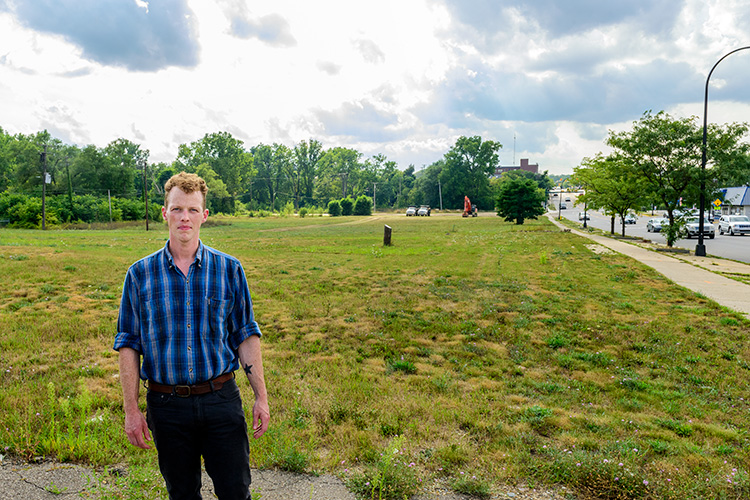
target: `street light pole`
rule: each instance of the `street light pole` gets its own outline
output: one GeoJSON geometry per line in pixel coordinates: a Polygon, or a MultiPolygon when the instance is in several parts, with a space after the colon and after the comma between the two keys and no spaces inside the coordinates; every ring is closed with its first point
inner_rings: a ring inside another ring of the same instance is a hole
{"type": "Polygon", "coordinates": [[[587,227],[587,217],[588,219],[587,212],[587,201],[585,198],[584,205],[584,215],[583,228],[586,229],[587,227]]]}
{"type": "Polygon", "coordinates": [[[709,82],[712,74],[720,62],[733,53],[744,50],[750,49],[750,46],[745,46],[729,52],[719,59],[714,65],[710,71],[706,80],[704,99],[704,117],[703,124],[702,147],[701,172],[700,183],[700,197],[699,220],[699,240],[695,250],[695,256],[706,256],[706,249],[704,243],[704,224],[705,202],[705,172],[707,160],[707,119],[709,82]]]}

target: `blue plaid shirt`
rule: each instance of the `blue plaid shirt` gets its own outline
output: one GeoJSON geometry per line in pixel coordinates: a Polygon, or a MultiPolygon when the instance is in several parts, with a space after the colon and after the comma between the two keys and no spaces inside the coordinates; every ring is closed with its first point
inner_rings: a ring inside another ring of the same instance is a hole
{"type": "Polygon", "coordinates": [[[129,268],[124,283],[114,348],[130,347],[139,352],[143,359],[140,374],[142,379],[168,385],[194,384],[210,380],[239,367],[237,349],[244,340],[252,335],[262,336],[254,317],[250,293],[244,271],[239,261],[235,258],[206,246],[201,242],[186,277],[175,265],[167,244],[164,248],[136,262],[129,268]]]}

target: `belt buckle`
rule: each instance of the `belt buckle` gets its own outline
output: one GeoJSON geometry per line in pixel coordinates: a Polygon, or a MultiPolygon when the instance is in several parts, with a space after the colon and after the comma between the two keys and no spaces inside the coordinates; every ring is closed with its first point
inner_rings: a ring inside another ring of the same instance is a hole
{"type": "Polygon", "coordinates": [[[191,386],[187,385],[175,385],[174,388],[174,394],[179,397],[186,398],[191,396],[191,386]],[[183,393],[181,393],[181,388],[187,390],[183,393]]]}

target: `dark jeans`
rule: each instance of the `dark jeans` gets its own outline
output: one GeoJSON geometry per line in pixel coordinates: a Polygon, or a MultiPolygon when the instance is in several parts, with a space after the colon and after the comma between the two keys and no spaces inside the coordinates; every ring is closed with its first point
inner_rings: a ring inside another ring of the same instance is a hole
{"type": "Polygon", "coordinates": [[[176,395],[157,393],[150,390],[147,395],[147,413],[148,421],[157,449],[160,470],[165,480],[170,500],[201,500],[201,455],[204,459],[206,470],[214,484],[214,490],[220,500],[250,500],[249,443],[246,424],[238,387],[234,380],[229,380],[220,390],[207,394],[183,398],[176,395]]]}

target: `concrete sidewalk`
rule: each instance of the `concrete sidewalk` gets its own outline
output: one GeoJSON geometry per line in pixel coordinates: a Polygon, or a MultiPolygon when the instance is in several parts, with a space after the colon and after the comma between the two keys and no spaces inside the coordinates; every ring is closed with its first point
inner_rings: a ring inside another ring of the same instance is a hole
{"type": "Polygon", "coordinates": [[[552,213],[547,213],[548,218],[560,228],[589,239],[600,245],[632,258],[652,268],[672,281],[679,285],[701,294],[715,301],[721,305],[742,313],[750,320],[750,285],[724,276],[729,275],[742,276],[750,279],[750,265],[724,259],[708,257],[700,257],[687,253],[667,253],[654,250],[655,246],[650,244],[650,248],[621,240],[572,229],[558,221],[552,213]]]}

